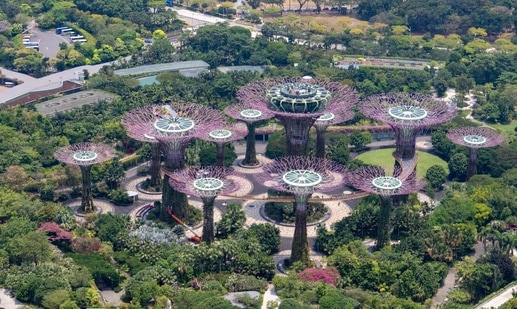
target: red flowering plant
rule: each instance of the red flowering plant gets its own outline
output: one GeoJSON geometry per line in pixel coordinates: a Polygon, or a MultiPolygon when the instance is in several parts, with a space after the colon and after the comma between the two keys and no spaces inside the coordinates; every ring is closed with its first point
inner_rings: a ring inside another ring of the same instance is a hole
{"type": "Polygon", "coordinates": [[[297,278],[307,281],[316,282],[324,281],[326,283],[335,286],[339,277],[339,274],[335,268],[318,269],[314,268],[309,268],[297,274],[297,278]]]}

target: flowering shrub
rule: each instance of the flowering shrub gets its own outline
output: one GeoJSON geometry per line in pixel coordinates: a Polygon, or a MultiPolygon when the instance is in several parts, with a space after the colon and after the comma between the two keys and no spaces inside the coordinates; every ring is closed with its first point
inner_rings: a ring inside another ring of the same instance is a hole
{"type": "Polygon", "coordinates": [[[297,274],[297,278],[307,281],[316,282],[323,281],[328,284],[336,286],[336,282],[339,277],[337,270],[332,268],[322,269],[309,268],[297,274]]]}
{"type": "Polygon", "coordinates": [[[38,229],[38,232],[44,232],[49,236],[49,240],[52,242],[57,242],[63,240],[67,241],[71,241],[73,237],[72,238],[72,233],[69,232],[62,228],[57,224],[54,222],[43,222],[38,229]]]}
{"type": "Polygon", "coordinates": [[[134,230],[129,233],[129,237],[134,237],[138,239],[143,243],[149,243],[153,245],[163,244],[180,243],[180,238],[178,234],[177,230],[171,229],[162,229],[152,224],[148,225],[141,225],[138,229],[134,230]]]}

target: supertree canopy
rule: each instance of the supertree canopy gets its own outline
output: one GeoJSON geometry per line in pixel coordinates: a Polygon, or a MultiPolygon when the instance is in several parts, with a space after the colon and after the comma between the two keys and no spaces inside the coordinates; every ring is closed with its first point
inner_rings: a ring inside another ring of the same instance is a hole
{"type": "MultiPolygon", "coordinates": [[[[145,136],[150,139],[156,139],[162,147],[165,156],[164,169],[169,171],[173,171],[181,169],[185,167],[184,153],[187,146],[191,139],[196,137],[203,131],[210,131],[216,129],[224,120],[222,114],[211,108],[196,104],[186,103],[172,103],[161,105],[151,105],[138,108],[131,111],[124,117],[127,127],[130,127],[132,131],[145,136]]],[[[169,177],[166,172],[163,179],[162,200],[162,207],[160,211],[160,218],[165,221],[167,214],[166,209],[171,208],[172,212],[182,220],[187,219],[189,215],[188,210],[188,202],[185,194],[175,190],[170,186],[168,181],[169,177]]]]}
{"type": "Polygon", "coordinates": [[[220,123],[218,128],[210,131],[200,131],[198,137],[199,138],[208,141],[213,142],[216,146],[216,166],[223,166],[224,160],[224,146],[229,143],[238,140],[242,139],[246,136],[248,132],[246,126],[240,123],[220,123]]]}
{"type": "Polygon", "coordinates": [[[429,95],[410,93],[391,93],[371,96],[362,101],[359,107],[361,112],[367,116],[379,121],[385,122],[391,126],[395,132],[396,138],[396,147],[395,156],[402,159],[411,159],[415,157],[415,149],[416,137],[423,129],[433,125],[449,121],[456,116],[457,111],[455,107],[429,95]]]}
{"type": "Polygon", "coordinates": [[[504,142],[504,137],[494,130],[489,128],[479,127],[459,127],[448,131],[446,135],[449,140],[456,144],[469,148],[469,163],[467,173],[467,180],[477,173],[477,156],[479,148],[486,148],[498,146],[504,142]]]}
{"type": "Polygon", "coordinates": [[[213,217],[214,209],[214,202],[216,197],[221,194],[229,194],[239,189],[239,185],[227,177],[233,174],[233,169],[219,166],[206,166],[208,167],[186,168],[182,169],[170,174],[169,182],[171,186],[184,193],[200,197],[203,202],[203,225],[202,240],[209,244],[214,240],[214,221],[213,217]]]}
{"type": "Polygon", "coordinates": [[[359,168],[349,175],[348,180],[351,185],[357,189],[379,196],[381,201],[381,209],[379,215],[377,242],[377,249],[384,247],[389,242],[391,233],[390,220],[393,204],[391,197],[411,194],[409,193],[417,192],[425,186],[425,182],[417,179],[415,173],[408,174],[408,177],[404,179],[396,176],[402,173],[396,169],[394,176],[389,176],[382,167],[375,166],[368,166],[359,168]]]}
{"type": "Polygon", "coordinates": [[[249,166],[255,166],[259,164],[256,156],[255,137],[255,130],[257,123],[274,117],[274,114],[268,110],[259,110],[254,108],[253,104],[242,102],[243,103],[229,105],[224,111],[226,114],[234,119],[244,122],[247,126],[248,131],[246,139],[246,150],[245,157],[241,163],[242,165],[249,166]]]}
{"type": "Polygon", "coordinates": [[[327,192],[335,189],[343,185],[340,178],[346,171],[344,167],[332,161],[324,159],[299,156],[289,156],[280,158],[263,166],[263,173],[254,175],[260,183],[280,191],[291,193],[295,196],[295,204],[296,208],[295,217],[295,228],[290,259],[291,263],[300,261],[306,265],[309,263],[309,249],[307,239],[307,205],[308,199],[314,192],[327,192]]]}
{"type": "Polygon", "coordinates": [[[302,155],[306,154],[310,128],[317,119],[327,113],[328,106],[335,106],[335,108],[350,109],[357,101],[357,94],[350,87],[335,82],[307,77],[301,78],[281,78],[267,79],[253,82],[239,89],[237,96],[240,101],[250,104],[257,110],[271,112],[284,126],[286,133],[287,155],[302,155]]]}
{"type": "Polygon", "coordinates": [[[55,158],[58,160],[67,164],[76,165],[80,167],[82,175],[82,197],[80,211],[87,213],[94,212],[95,208],[93,204],[93,200],[91,186],[91,167],[95,164],[101,163],[113,158],[116,154],[114,149],[110,145],[91,143],[81,143],[77,144],[74,144],[60,148],[55,153],[55,158]]]}
{"type": "MultiPolygon", "coordinates": [[[[145,133],[145,130],[142,130],[138,127],[133,124],[134,114],[138,110],[134,110],[124,116],[121,121],[123,125],[126,130],[126,134],[131,138],[141,142],[150,143],[151,147],[150,174],[150,186],[155,188],[160,186],[162,184],[161,169],[161,151],[160,146],[158,142],[155,138],[150,136],[145,133]]],[[[155,116],[152,114],[145,114],[145,113],[139,116],[144,117],[148,117],[149,123],[153,122],[155,116]]]]}

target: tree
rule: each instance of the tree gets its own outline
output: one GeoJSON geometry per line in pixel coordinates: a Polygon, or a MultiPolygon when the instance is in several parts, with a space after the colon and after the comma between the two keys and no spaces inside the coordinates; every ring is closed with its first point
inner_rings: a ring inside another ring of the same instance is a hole
{"type": "Polygon", "coordinates": [[[10,256],[14,262],[18,264],[25,263],[31,263],[38,264],[50,260],[52,253],[52,249],[47,239],[47,236],[43,233],[39,233],[34,231],[13,239],[8,244],[10,256]]]}
{"type": "Polygon", "coordinates": [[[104,179],[109,189],[112,190],[119,188],[120,185],[125,178],[125,171],[123,166],[118,157],[113,158],[111,162],[107,167],[104,173],[104,179]]]}
{"type": "Polygon", "coordinates": [[[227,207],[226,213],[224,212],[220,221],[216,225],[216,237],[221,238],[227,238],[227,237],[243,227],[243,225],[246,220],[246,214],[242,209],[242,205],[235,203],[230,203],[227,207]]]}
{"type": "Polygon", "coordinates": [[[373,140],[371,133],[368,131],[362,131],[364,132],[358,131],[353,131],[350,136],[350,144],[354,146],[354,148],[356,151],[364,149],[366,145],[372,142],[373,140]]]}
{"type": "Polygon", "coordinates": [[[436,190],[440,189],[443,183],[447,180],[447,176],[448,176],[446,171],[442,166],[438,165],[432,165],[427,171],[425,177],[427,181],[427,184],[431,186],[432,188],[436,190]]]}
{"type": "Polygon", "coordinates": [[[464,181],[465,180],[467,175],[468,159],[466,155],[462,153],[457,153],[452,156],[448,162],[448,167],[450,172],[449,177],[451,179],[455,179],[460,181],[464,181]]]}

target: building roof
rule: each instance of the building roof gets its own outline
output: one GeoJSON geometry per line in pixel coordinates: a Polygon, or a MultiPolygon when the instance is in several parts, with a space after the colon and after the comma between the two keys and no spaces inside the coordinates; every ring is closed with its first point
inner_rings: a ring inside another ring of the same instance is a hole
{"type": "Polygon", "coordinates": [[[116,70],[115,69],[114,74],[119,76],[138,75],[149,73],[158,73],[172,71],[178,71],[191,70],[202,69],[206,70],[209,68],[209,64],[201,60],[195,60],[193,61],[187,61],[166,63],[147,65],[139,66],[131,68],[116,70]]]}

